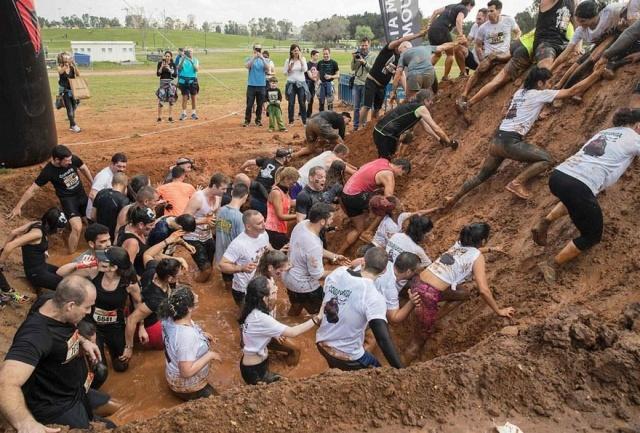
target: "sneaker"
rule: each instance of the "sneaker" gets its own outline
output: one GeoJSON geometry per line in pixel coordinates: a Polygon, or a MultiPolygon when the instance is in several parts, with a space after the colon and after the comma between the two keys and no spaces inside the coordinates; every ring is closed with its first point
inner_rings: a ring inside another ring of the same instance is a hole
{"type": "Polygon", "coordinates": [[[161,117],[158,117],[157,120],[157,122],[161,122],[162,121],[161,117]]]}
{"type": "Polygon", "coordinates": [[[246,127],[250,126],[249,125],[249,122],[248,121],[244,121],[243,125],[241,126],[246,127]]]}
{"type": "Polygon", "coordinates": [[[69,131],[75,132],[73,133],[77,133],[81,132],[81,128],[79,126],[75,125],[69,129],[71,130],[69,131]]]}
{"type": "Polygon", "coordinates": [[[193,120],[198,120],[199,118],[196,113],[192,113],[191,118],[193,120]]]}
{"type": "Polygon", "coordinates": [[[168,120],[169,122],[173,122],[174,121],[172,117],[169,117],[168,120]]]}
{"type": "Polygon", "coordinates": [[[181,113],[180,117],[179,118],[180,121],[182,121],[186,119],[187,117],[186,113],[181,113]]]}
{"type": "Polygon", "coordinates": [[[550,223],[545,219],[543,218],[539,220],[536,226],[531,229],[531,232],[534,243],[539,246],[547,246],[547,235],[550,223]]]}
{"type": "Polygon", "coordinates": [[[289,124],[289,126],[293,126],[294,125],[294,121],[290,121],[289,124]]]}
{"type": "Polygon", "coordinates": [[[288,132],[288,129],[286,128],[280,128],[279,131],[282,132],[288,132]]]}
{"type": "Polygon", "coordinates": [[[272,128],[268,128],[268,132],[273,133],[274,131],[274,129],[272,128]]]}
{"type": "Polygon", "coordinates": [[[557,274],[556,270],[554,266],[547,262],[541,262],[537,264],[537,269],[541,272],[544,280],[548,285],[552,285],[556,282],[557,274]]]}
{"type": "Polygon", "coordinates": [[[255,122],[256,126],[261,127],[262,125],[261,121],[257,121],[255,122]]]}

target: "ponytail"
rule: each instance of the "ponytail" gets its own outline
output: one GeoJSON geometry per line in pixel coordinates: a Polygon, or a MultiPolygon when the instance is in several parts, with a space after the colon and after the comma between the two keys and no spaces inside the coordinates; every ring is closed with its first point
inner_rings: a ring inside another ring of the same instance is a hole
{"type": "Polygon", "coordinates": [[[477,248],[480,247],[485,240],[488,239],[490,232],[490,226],[485,222],[481,222],[479,223],[474,223],[464,226],[461,230],[459,238],[459,241],[462,246],[469,246],[477,248]]]}

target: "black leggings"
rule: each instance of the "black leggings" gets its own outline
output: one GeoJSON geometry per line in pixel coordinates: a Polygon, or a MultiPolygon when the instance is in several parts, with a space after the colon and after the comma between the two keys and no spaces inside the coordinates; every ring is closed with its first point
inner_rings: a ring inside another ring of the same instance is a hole
{"type": "Polygon", "coordinates": [[[35,287],[39,287],[51,290],[56,290],[57,286],[63,278],[56,274],[58,267],[46,263],[42,265],[34,268],[25,269],[25,274],[29,282],[35,287]]]}
{"type": "Polygon", "coordinates": [[[588,187],[581,181],[558,170],[554,170],[551,175],[549,181],[549,186],[551,191],[563,204],[567,208],[570,218],[580,233],[580,236],[574,239],[573,242],[580,251],[584,251],[599,243],[602,237],[603,229],[603,214],[596,197],[588,187]]]}
{"type": "Polygon", "coordinates": [[[194,400],[202,398],[206,398],[216,394],[215,389],[209,384],[198,391],[187,393],[182,393],[171,390],[176,396],[185,401],[194,400]]]}
{"type": "Polygon", "coordinates": [[[69,91],[65,91],[62,93],[62,97],[67,114],[68,119],[71,127],[76,126],[75,117],[75,112],[77,107],[77,103],[75,99],[74,99],[69,91]]]}
{"type": "Polygon", "coordinates": [[[256,385],[259,383],[270,383],[279,380],[281,376],[269,374],[268,365],[269,367],[269,361],[267,357],[262,363],[256,365],[248,366],[242,364],[242,358],[240,364],[240,369],[241,375],[246,384],[251,385],[256,385]]]}
{"type": "Polygon", "coordinates": [[[489,154],[485,159],[479,173],[474,177],[466,181],[457,196],[460,197],[487,180],[495,174],[505,159],[510,159],[518,161],[532,163],[519,175],[514,179],[519,182],[523,183],[547,170],[553,163],[553,158],[547,151],[537,146],[524,141],[522,135],[512,132],[507,132],[499,130],[490,144],[489,149],[489,154]]]}
{"type": "MultiPolygon", "coordinates": [[[[96,326],[96,343],[100,351],[102,359],[106,360],[104,348],[105,348],[105,344],[109,351],[112,367],[116,372],[125,372],[128,368],[128,362],[123,362],[118,359],[123,353],[125,346],[125,328],[124,324],[110,324],[108,325],[100,325],[96,326]]],[[[99,389],[103,385],[104,381],[93,380],[91,387],[95,389],[99,389]]]]}

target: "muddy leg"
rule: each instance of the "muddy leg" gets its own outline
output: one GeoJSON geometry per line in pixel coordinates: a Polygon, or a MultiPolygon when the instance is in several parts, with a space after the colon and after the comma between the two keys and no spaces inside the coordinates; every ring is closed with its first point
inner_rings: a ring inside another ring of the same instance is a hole
{"type": "Polygon", "coordinates": [[[448,208],[452,207],[461,198],[468,193],[468,192],[487,180],[496,172],[504,160],[504,158],[490,155],[486,157],[479,173],[475,176],[464,183],[460,191],[453,197],[447,198],[445,206],[448,208]]]}

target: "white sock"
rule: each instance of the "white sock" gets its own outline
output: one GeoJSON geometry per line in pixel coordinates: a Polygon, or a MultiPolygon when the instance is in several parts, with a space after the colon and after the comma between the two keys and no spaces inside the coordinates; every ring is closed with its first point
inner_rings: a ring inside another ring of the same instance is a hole
{"type": "Polygon", "coordinates": [[[182,110],[182,114],[185,115],[186,115],[186,110],[182,110]]]}
{"type": "Polygon", "coordinates": [[[192,114],[196,114],[196,110],[194,110],[196,109],[192,110],[192,114]]]}

